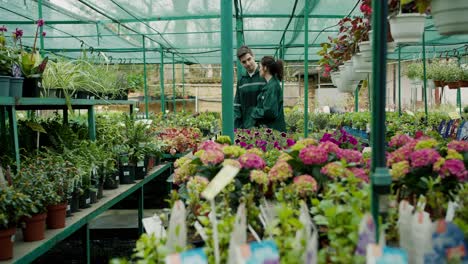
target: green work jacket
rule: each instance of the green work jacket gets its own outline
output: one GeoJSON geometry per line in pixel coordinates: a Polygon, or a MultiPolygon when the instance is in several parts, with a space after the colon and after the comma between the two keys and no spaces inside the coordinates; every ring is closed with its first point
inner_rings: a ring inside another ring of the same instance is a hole
{"type": "Polygon", "coordinates": [[[252,113],[254,109],[257,105],[257,97],[260,92],[261,88],[266,85],[266,80],[262,77],[260,77],[259,70],[259,65],[252,76],[246,73],[238,80],[236,93],[234,103],[234,128],[242,128],[246,129],[255,126],[255,121],[252,117],[252,113]]]}
{"type": "Polygon", "coordinates": [[[279,81],[276,77],[272,77],[265,86],[261,89],[260,93],[257,98],[257,106],[252,113],[252,117],[256,122],[256,126],[263,126],[284,132],[286,131],[286,125],[284,116],[283,103],[283,93],[279,81]]]}

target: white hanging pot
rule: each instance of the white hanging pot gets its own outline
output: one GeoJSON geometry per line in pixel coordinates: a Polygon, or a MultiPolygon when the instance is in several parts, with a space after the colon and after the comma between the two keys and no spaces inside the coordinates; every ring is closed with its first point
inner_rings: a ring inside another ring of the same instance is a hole
{"type": "Polygon", "coordinates": [[[421,42],[422,37],[424,30],[426,14],[413,13],[408,14],[399,14],[390,18],[389,19],[390,26],[393,38],[396,43],[417,43],[421,42]]]}
{"type": "Polygon", "coordinates": [[[338,81],[339,83],[340,76],[340,72],[338,71],[334,71],[336,72],[332,72],[330,76],[331,78],[331,80],[334,86],[337,86],[338,81]]]}
{"type": "Polygon", "coordinates": [[[353,73],[353,67],[351,62],[347,61],[346,63],[345,61],[345,65],[339,67],[343,67],[340,70],[341,73],[340,78],[340,82],[338,86],[338,91],[344,93],[348,93],[353,91],[352,87],[353,83],[353,81],[351,77],[353,73]]]}
{"type": "MultiPolygon", "coordinates": [[[[396,47],[397,46],[395,42],[387,42],[387,53],[391,53],[395,51],[396,47]]],[[[373,39],[372,37],[373,33],[373,30],[370,30],[369,33],[369,39],[371,47],[372,47],[372,43],[373,39]]]]}
{"type": "Polygon", "coordinates": [[[358,53],[354,55],[352,59],[353,60],[354,70],[358,73],[367,73],[372,72],[372,65],[371,61],[367,60],[363,57],[361,53],[358,53]]]}
{"type": "Polygon", "coordinates": [[[369,41],[364,41],[360,43],[359,42],[359,47],[362,57],[367,58],[372,58],[372,49],[371,42],[369,41]]]}
{"type": "Polygon", "coordinates": [[[434,23],[437,30],[441,35],[447,35],[468,34],[468,0],[431,0],[431,13],[434,20],[434,23]]]}

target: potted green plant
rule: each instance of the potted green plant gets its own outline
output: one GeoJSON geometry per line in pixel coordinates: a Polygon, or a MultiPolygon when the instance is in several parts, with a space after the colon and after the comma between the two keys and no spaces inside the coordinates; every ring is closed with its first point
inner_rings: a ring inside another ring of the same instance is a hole
{"type": "Polygon", "coordinates": [[[465,67],[461,69],[460,76],[459,85],[460,89],[461,87],[468,88],[468,67],[465,66],[465,67]]]}
{"type": "Polygon", "coordinates": [[[21,219],[24,224],[23,229],[23,237],[25,242],[33,241],[44,240],[47,214],[47,206],[59,203],[61,198],[55,191],[53,184],[49,180],[46,175],[46,171],[42,169],[41,164],[39,164],[34,161],[30,161],[25,164],[13,179],[13,185],[20,191],[25,194],[30,196],[35,208],[27,213],[32,216],[21,219]]]}
{"type": "Polygon", "coordinates": [[[9,96],[10,85],[10,81],[12,74],[12,65],[13,59],[12,61],[11,51],[6,47],[5,42],[5,38],[4,34],[7,30],[6,26],[1,26],[0,29],[0,97],[5,97],[9,96]]]}
{"type": "Polygon", "coordinates": [[[450,63],[445,64],[442,70],[443,72],[443,80],[447,85],[450,89],[457,89],[460,87],[459,84],[459,79],[460,81],[462,75],[462,71],[460,67],[454,63],[452,62],[448,62],[450,63]]]}
{"type": "Polygon", "coordinates": [[[426,15],[424,13],[427,8],[428,0],[391,0],[389,3],[389,11],[390,15],[389,18],[390,28],[393,37],[396,43],[420,43],[424,29],[426,15]]]}
{"type": "Polygon", "coordinates": [[[0,249],[0,261],[11,259],[13,256],[13,250],[14,236],[16,232],[16,227],[21,217],[29,217],[31,212],[37,211],[37,209],[29,196],[21,192],[8,184],[4,177],[2,168],[0,166],[0,240],[1,245],[0,249]]]}
{"type": "Polygon", "coordinates": [[[406,72],[407,77],[410,79],[413,84],[419,84],[421,83],[423,67],[422,63],[416,62],[418,63],[412,63],[408,65],[406,72]]]}
{"type": "MultiPolygon", "coordinates": [[[[41,82],[42,80],[42,75],[46,67],[48,61],[48,57],[42,59],[42,58],[38,50],[36,50],[37,39],[39,35],[39,30],[44,24],[44,20],[40,18],[37,22],[35,37],[33,46],[30,52],[24,51],[21,43],[21,39],[23,35],[23,31],[21,29],[17,29],[13,34],[13,38],[16,46],[16,43],[19,42],[20,49],[19,50],[19,65],[21,69],[22,73],[25,78],[23,84],[23,97],[40,97],[40,89],[42,86],[41,82]]],[[[41,37],[45,37],[45,32],[43,32],[41,37]]]]}
{"type": "Polygon", "coordinates": [[[430,2],[431,6],[431,14],[434,20],[434,24],[438,32],[442,35],[447,35],[468,34],[468,30],[466,26],[468,23],[468,16],[466,16],[468,9],[468,1],[462,0],[453,0],[449,1],[441,0],[427,0],[424,2],[430,2]]]}

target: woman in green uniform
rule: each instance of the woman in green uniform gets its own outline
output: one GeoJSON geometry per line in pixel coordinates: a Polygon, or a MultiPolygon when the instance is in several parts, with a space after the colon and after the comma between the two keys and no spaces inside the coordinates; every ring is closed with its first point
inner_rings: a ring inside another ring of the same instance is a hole
{"type": "Polygon", "coordinates": [[[257,98],[257,105],[254,109],[251,116],[255,120],[256,126],[263,126],[284,132],[286,131],[286,126],[284,117],[283,102],[283,94],[280,83],[283,77],[283,65],[281,60],[276,60],[270,56],[266,56],[261,59],[259,70],[261,77],[265,78],[267,83],[261,90],[257,98]]]}

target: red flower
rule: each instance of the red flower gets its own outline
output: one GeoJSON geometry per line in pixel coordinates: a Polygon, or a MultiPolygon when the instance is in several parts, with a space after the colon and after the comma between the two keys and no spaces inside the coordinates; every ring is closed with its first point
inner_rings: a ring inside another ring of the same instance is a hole
{"type": "Polygon", "coordinates": [[[43,19],[39,19],[37,22],[38,27],[42,27],[44,24],[45,23],[43,19]]]}

